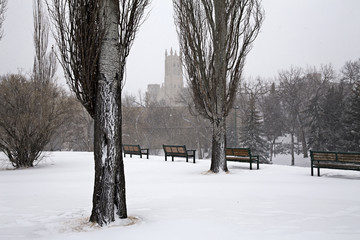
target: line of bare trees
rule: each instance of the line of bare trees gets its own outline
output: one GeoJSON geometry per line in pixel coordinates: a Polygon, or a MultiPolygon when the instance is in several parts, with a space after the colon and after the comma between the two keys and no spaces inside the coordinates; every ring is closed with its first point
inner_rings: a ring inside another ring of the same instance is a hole
{"type": "Polygon", "coordinates": [[[268,157],[270,162],[275,153],[291,153],[291,165],[295,165],[295,154],[302,154],[307,158],[309,149],[332,151],[360,151],[360,132],[359,127],[360,115],[359,111],[360,93],[360,60],[346,62],[340,72],[336,72],[331,65],[324,65],[319,68],[313,67],[305,69],[298,67],[292,67],[287,70],[280,71],[278,77],[271,82],[260,78],[251,85],[243,86],[235,103],[239,108],[238,117],[240,126],[238,143],[246,147],[250,147],[262,155],[268,157]],[[255,97],[256,104],[250,104],[255,97]],[[244,125],[247,131],[241,130],[244,125]],[[284,142],[278,142],[283,137],[284,142]],[[261,136],[260,140],[255,138],[261,136]],[[263,140],[268,143],[264,145],[263,140]],[[249,113],[253,114],[246,117],[249,113]]]}

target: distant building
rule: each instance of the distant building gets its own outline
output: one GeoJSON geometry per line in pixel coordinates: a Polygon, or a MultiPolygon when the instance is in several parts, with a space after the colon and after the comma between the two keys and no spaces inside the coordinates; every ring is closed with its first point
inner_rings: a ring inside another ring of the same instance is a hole
{"type": "Polygon", "coordinates": [[[179,55],[171,49],[169,55],[166,49],[165,52],[165,72],[164,83],[160,85],[161,84],[149,84],[147,88],[147,96],[150,101],[159,101],[157,102],[163,101],[169,106],[175,106],[182,105],[178,102],[180,94],[184,89],[183,78],[181,61],[179,55]]]}

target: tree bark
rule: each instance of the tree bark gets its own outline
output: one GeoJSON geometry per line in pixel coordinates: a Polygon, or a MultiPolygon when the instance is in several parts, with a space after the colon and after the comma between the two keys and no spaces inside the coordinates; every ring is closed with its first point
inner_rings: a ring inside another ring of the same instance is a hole
{"type": "Polygon", "coordinates": [[[226,136],[226,127],[225,118],[222,118],[212,124],[213,133],[212,134],[212,159],[211,164],[210,171],[217,173],[221,171],[227,172],[228,171],[227,164],[225,156],[226,136]]]}
{"type": "Polygon", "coordinates": [[[114,217],[115,205],[119,210],[117,211],[122,213],[120,217],[127,218],[126,210],[125,193],[125,180],[123,172],[123,164],[121,150],[121,111],[119,101],[121,98],[121,84],[119,80],[120,68],[118,50],[118,41],[119,37],[118,26],[118,6],[117,1],[108,0],[104,0],[102,13],[103,20],[107,27],[106,33],[102,43],[99,61],[99,76],[97,96],[95,112],[94,133],[95,180],[93,198],[93,210],[89,221],[96,222],[101,226],[114,221],[114,217]]]}

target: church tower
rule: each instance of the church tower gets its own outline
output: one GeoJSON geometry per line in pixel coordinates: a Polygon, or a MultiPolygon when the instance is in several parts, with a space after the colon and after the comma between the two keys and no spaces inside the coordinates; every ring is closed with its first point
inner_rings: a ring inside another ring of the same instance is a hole
{"type": "Polygon", "coordinates": [[[169,56],[166,49],[165,54],[165,70],[164,89],[164,93],[166,101],[171,105],[177,105],[176,101],[179,95],[183,89],[184,88],[183,81],[182,67],[181,63],[180,56],[177,55],[176,50],[174,53],[172,49],[171,48],[169,56]]]}

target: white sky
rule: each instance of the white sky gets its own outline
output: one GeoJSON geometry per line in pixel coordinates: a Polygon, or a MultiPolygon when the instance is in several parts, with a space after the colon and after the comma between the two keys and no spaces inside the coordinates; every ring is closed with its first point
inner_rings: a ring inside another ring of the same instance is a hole
{"type": "MultiPolygon", "coordinates": [[[[263,0],[263,6],[266,12],[266,17],[260,34],[256,40],[254,46],[247,59],[245,69],[245,76],[271,78],[276,77],[279,70],[287,69],[293,66],[304,67],[332,63],[336,70],[340,69],[346,61],[360,59],[360,0],[263,0]]],[[[152,0],[151,11],[147,20],[141,27],[128,59],[125,91],[137,95],[138,90],[145,91],[148,83],[162,83],[164,78],[164,50],[172,48],[178,50],[177,34],[173,22],[172,0],[152,0]]],[[[32,35],[33,31],[32,18],[32,0],[9,0],[6,22],[4,28],[5,37],[0,41],[0,74],[13,73],[21,69],[25,72],[30,72],[33,62],[33,46],[32,35]]],[[[59,71],[59,79],[63,79],[61,71],[59,71]]]]}

